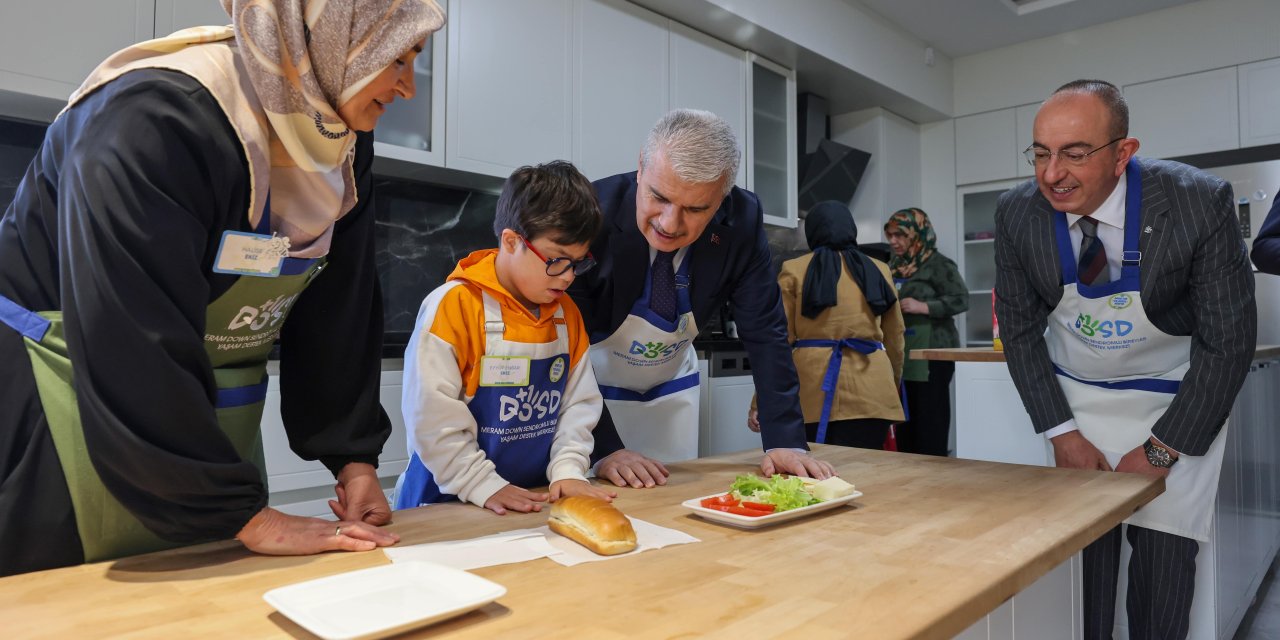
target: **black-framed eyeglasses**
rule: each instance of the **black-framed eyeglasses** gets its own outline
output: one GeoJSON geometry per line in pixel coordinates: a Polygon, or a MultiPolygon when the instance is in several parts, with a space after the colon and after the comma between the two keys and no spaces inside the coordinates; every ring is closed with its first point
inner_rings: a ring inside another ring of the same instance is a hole
{"type": "Polygon", "coordinates": [[[1055,152],[1040,146],[1032,145],[1023,151],[1023,155],[1032,166],[1045,166],[1056,153],[1061,161],[1073,166],[1081,166],[1086,163],[1091,156],[1101,150],[1126,138],[1122,136],[1114,139],[1105,144],[1087,152],[1080,151],[1073,149],[1061,149],[1055,152]]]}
{"type": "Polygon", "coordinates": [[[550,259],[543,255],[532,245],[528,239],[521,236],[522,240],[527,248],[546,264],[546,275],[551,276],[559,276],[572,269],[575,276],[580,276],[590,271],[597,263],[590,251],[583,259],[575,261],[567,257],[562,257],[550,259]]]}

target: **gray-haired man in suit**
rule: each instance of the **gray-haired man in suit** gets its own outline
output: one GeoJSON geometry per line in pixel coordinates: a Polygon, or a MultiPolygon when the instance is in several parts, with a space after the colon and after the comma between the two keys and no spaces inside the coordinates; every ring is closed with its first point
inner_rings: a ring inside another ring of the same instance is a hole
{"type": "MultiPolygon", "coordinates": [[[[1001,196],[996,209],[997,312],[1010,372],[1036,430],[1051,438],[1057,466],[1164,476],[1167,491],[1125,521],[1132,549],[1126,608],[1132,638],[1182,638],[1187,636],[1199,540],[1207,540],[1225,438],[1222,431],[1255,349],[1256,321],[1253,279],[1228,184],[1195,168],[1172,162],[1135,158],[1140,142],[1128,136],[1128,109],[1118,89],[1105,81],[1081,80],[1062,86],[1042,105],[1034,124],[1034,142],[1025,152],[1037,176],[1001,196]]],[[[1085,628],[1088,639],[1112,637],[1122,528],[1118,526],[1085,549],[1085,628]]]]}

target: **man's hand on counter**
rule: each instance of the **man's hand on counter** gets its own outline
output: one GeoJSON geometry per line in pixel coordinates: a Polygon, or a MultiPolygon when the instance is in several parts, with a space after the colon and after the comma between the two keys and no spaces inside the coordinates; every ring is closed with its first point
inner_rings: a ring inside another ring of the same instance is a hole
{"type": "Polygon", "coordinates": [[[236,537],[251,551],[267,555],[308,555],[329,551],[369,551],[381,546],[389,546],[399,541],[398,535],[361,521],[343,521],[335,522],[321,519],[288,515],[268,507],[261,510],[243,527],[236,537]]]}
{"type": "Polygon", "coordinates": [[[1093,470],[1112,471],[1111,467],[1102,453],[1076,429],[1054,437],[1049,441],[1053,444],[1055,460],[1055,466],[1062,468],[1071,468],[1093,470]]]}
{"type": "Polygon", "coordinates": [[[816,458],[806,451],[783,448],[778,448],[767,451],[759,467],[765,477],[780,473],[786,473],[802,477],[810,477],[823,480],[836,475],[833,465],[816,458]]]}
{"type": "Polygon", "coordinates": [[[670,473],[662,463],[630,450],[620,449],[596,463],[597,475],[619,487],[628,486],[635,488],[649,488],[659,485],[665,485],[670,473]]]}
{"type": "Polygon", "coordinates": [[[339,473],[335,487],[337,500],[330,500],[329,505],[335,516],[340,520],[362,521],[377,526],[385,525],[391,523],[391,511],[373,466],[366,463],[348,463],[339,473]]]}

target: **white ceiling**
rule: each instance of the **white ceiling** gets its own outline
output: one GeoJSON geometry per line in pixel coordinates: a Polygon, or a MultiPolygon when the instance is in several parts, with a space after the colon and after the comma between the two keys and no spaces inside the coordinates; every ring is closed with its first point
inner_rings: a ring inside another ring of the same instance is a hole
{"type": "Polygon", "coordinates": [[[1186,3],[1195,0],[1038,0],[1022,1],[1024,14],[1020,15],[1012,8],[1015,0],[844,0],[847,4],[868,8],[948,56],[954,58],[1108,22],[1186,3]],[[1045,8],[1031,11],[1037,5],[1045,8]]]}

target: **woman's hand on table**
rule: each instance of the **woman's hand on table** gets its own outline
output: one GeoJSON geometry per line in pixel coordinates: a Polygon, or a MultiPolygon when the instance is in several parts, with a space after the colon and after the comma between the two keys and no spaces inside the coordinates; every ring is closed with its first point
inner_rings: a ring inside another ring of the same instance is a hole
{"type": "Polygon", "coordinates": [[[913,298],[902,298],[899,302],[901,312],[907,314],[927,315],[929,312],[928,304],[913,298]]]}
{"type": "Polygon", "coordinates": [[[530,491],[511,484],[507,484],[496,492],[484,503],[484,507],[499,515],[504,515],[509,511],[515,511],[525,513],[541,511],[542,503],[548,502],[549,494],[530,491]]]}
{"type": "Polygon", "coordinates": [[[834,468],[831,464],[813,457],[808,451],[783,448],[771,449],[766,453],[760,465],[761,472],[766,477],[781,473],[824,480],[836,475],[834,468]]]}
{"type": "Polygon", "coordinates": [[[619,487],[628,486],[635,488],[649,488],[658,485],[665,485],[669,472],[661,462],[627,449],[621,449],[600,460],[597,464],[597,475],[619,487]]]}
{"type": "Polygon", "coordinates": [[[551,483],[549,490],[550,498],[552,502],[564,497],[577,496],[585,496],[599,498],[611,502],[618,494],[614,491],[596,486],[585,480],[567,479],[551,483]]]}
{"type": "Polygon", "coordinates": [[[336,522],[315,518],[288,515],[271,508],[264,508],[249,521],[236,536],[250,551],[267,555],[309,555],[329,551],[368,551],[383,546],[389,546],[399,541],[399,536],[364,522],[347,520],[336,522]]]}
{"type": "Polygon", "coordinates": [[[329,505],[332,511],[339,520],[361,521],[377,526],[391,523],[391,510],[382,489],[374,467],[366,463],[348,463],[339,473],[335,487],[337,500],[330,500],[329,505]]]}

